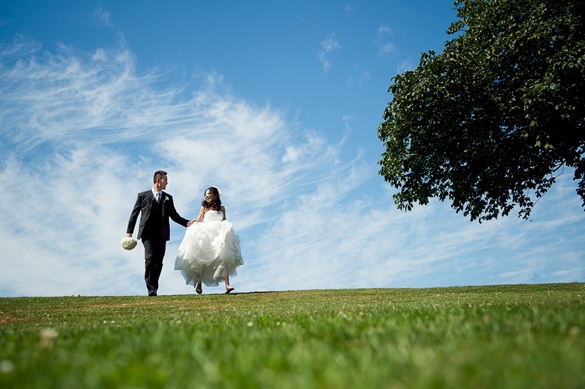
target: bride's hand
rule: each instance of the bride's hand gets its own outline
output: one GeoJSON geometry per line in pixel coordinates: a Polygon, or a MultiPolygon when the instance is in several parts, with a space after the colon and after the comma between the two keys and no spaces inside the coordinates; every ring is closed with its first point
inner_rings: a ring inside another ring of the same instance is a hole
{"type": "Polygon", "coordinates": [[[193,220],[191,220],[188,224],[189,227],[194,223],[198,221],[195,219],[193,220]]]}

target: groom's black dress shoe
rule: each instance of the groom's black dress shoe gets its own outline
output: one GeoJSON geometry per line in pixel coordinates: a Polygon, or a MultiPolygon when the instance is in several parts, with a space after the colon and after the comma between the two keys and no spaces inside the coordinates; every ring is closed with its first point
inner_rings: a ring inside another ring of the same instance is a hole
{"type": "Polygon", "coordinates": [[[150,292],[149,290],[148,296],[157,296],[157,292],[155,290],[151,290],[150,292]]]}

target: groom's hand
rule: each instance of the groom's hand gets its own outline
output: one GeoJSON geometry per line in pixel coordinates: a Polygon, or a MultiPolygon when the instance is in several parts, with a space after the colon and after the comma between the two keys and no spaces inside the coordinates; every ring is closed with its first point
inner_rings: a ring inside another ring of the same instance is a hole
{"type": "Polygon", "coordinates": [[[125,236],[131,238],[132,236],[132,234],[128,234],[125,236]]]}
{"type": "Polygon", "coordinates": [[[188,226],[190,226],[197,221],[196,220],[196,219],[192,220],[188,223],[188,226]]]}

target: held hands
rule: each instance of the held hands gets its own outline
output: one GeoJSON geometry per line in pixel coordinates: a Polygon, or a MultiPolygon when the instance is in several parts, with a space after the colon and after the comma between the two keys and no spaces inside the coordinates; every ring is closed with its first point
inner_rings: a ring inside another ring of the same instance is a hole
{"type": "Polygon", "coordinates": [[[188,225],[189,227],[196,222],[198,222],[198,220],[196,219],[192,220],[188,223],[188,225]]]}

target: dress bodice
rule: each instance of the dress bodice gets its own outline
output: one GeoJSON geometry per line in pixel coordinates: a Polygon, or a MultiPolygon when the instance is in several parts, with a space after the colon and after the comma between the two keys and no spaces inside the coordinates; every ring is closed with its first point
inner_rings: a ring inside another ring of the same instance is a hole
{"type": "Polygon", "coordinates": [[[222,211],[209,210],[205,213],[203,221],[206,222],[219,222],[223,221],[224,215],[222,211]]]}

